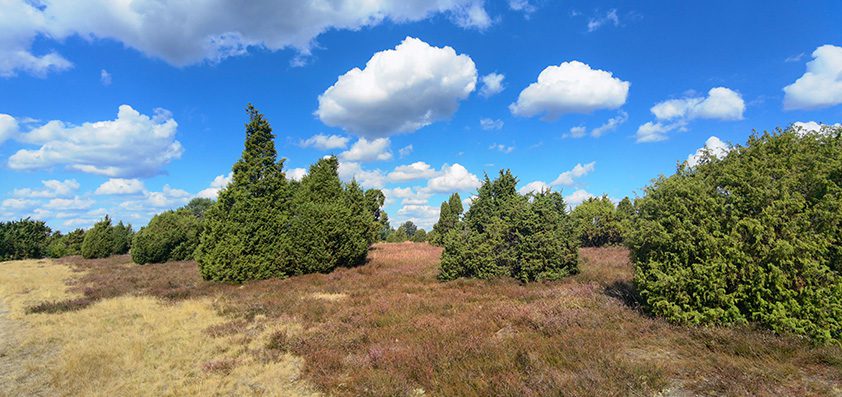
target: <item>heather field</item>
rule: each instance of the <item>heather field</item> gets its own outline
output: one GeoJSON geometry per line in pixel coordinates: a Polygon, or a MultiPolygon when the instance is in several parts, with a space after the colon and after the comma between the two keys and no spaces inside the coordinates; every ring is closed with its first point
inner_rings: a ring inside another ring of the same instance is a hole
{"type": "Polygon", "coordinates": [[[819,346],[796,336],[781,336],[749,327],[697,327],[674,325],[648,315],[639,308],[628,253],[624,248],[580,248],[580,273],[560,281],[521,283],[510,279],[437,281],[441,249],[424,243],[374,244],[365,264],[332,272],[234,285],[202,281],[195,261],[140,266],[133,264],[127,255],[94,260],[73,257],[0,263],[0,395],[167,395],[506,396],[608,396],[779,395],[830,396],[842,394],[842,350],[837,346],[819,346]]]}

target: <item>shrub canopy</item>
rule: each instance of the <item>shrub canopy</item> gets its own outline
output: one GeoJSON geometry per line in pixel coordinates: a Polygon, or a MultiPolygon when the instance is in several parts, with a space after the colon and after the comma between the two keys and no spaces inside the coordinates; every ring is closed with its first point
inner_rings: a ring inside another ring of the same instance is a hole
{"type": "Polygon", "coordinates": [[[26,218],[16,221],[4,222],[0,222],[0,260],[13,260],[33,258],[41,258],[45,256],[47,245],[50,239],[51,231],[49,227],[42,221],[37,221],[26,218]]]}
{"type": "Polygon", "coordinates": [[[578,246],[574,224],[566,212],[566,206],[560,193],[547,191],[523,196],[516,191],[517,180],[509,170],[500,171],[499,177],[492,182],[487,176],[470,208],[459,225],[444,236],[444,251],[441,263],[439,279],[449,280],[461,277],[489,278],[508,276],[524,282],[557,279],[577,272],[578,246]]]}
{"type": "Polygon", "coordinates": [[[199,242],[199,236],[201,229],[201,221],[188,206],[175,211],[168,211],[155,215],[150,221],[148,225],[140,229],[134,236],[131,251],[133,261],[138,264],[157,263],[192,259],[199,242]]]}
{"type": "Polygon", "coordinates": [[[339,266],[357,265],[365,261],[369,245],[376,239],[382,224],[380,208],[384,198],[381,192],[374,191],[364,192],[355,181],[345,186],[338,177],[338,160],[333,157],[321,159],[311,167],[308,174],[299,182],[287,180],[283,172],[283,160],[278,161],[271,126],[253,106],[249,105],[245,147],[241,158],[233,167],[233,181],[219,193],[218,201],[205,212],[205,223],[196,255],[201,273],[206,279],[238,282],[316,272],[328,272],[339,266]]]}
{"type": "Polygon", "coordinates": [[[587,199],[571,211],[571,217],[575,220],[580,237],[581,245],[587,247],[599,247],[609,245],[622,244],[622,225],[620,217],[616,210],[612,201],[606,196],[600,197],[592,197],[587,199]]]}
{"type": "Polygon", "coordinates": [[[55,232],[51,238],[47,247],[47,256],[54,258],[58,258],[66,256],[81,255],[81,246],[84,239],[85,233],[84,229],[79,228],[65,235],[61,234],[61,232],[55,232]]]}
{"type": "Polygon", "coordinates": [[[98,258],[104,258],[110,256],[115,250],[117,232],[116,234],[110,218],[107,214],[103,219],[95,224],[92,229],[88,230],[85,234],[81,248],[81,253],[83,257],[87,259],[98,258]]]}
{"type": "Polygon", "coordinates": [[[721,160],[707,154],[694,169],[681,164],[674,176],[657,178],[645,191],[645,197],[636,200],[637,219],[629,241],[636,267],[635,281],[643,299],[651,311],[673,321],[687,323],[738,323],[753,322],[778,332],[790,332],[806,335],[819,341],[842,340],[842,166],[842,130],[818,133],[780,132],[752,136],[745,146],[736,146],[721,160]]]}

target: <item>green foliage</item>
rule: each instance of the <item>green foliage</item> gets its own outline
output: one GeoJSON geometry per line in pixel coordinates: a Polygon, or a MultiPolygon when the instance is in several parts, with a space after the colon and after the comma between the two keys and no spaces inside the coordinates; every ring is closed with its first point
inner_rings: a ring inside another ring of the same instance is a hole
{"type": "Polygon", "coordinates": [[[578,244],[573,221],[566,212],[564,201],[560,193],[547,191],[523,196],[516,191],[517,181],[510,171],[501,171],[497,179],[491,181],[487,176],[463,221],[444,236],[444,251],[441,263],[439,279],[450,280],[462,277],[491,278],[505,276],[512,277],[523,282],[558,279],[578,271],[578,244]]]}
{"type": "Polygon", "coordinates": [[[111,253],[114,255],[120,255],[127,254],[130,250],[134,233],[131,224],[126,225],[125,226],[121,220],[116,226],[112,227],[113,239],[114,244],[111,253]]]}
{"type": "Polygon", "coordinates": [[[86,232],[82,229],[77,229],[63,236],[60,232],[55,232],[51,237],[47,246],[46,253],[47,257],[56,258],[75,255],[81,255],[81,246],[86,232]]]}
{"type": "Polygon", "coordinates": [[[365,192],[355,182],[345,185],[338,178],[338,160],[332,157],[319,160],[300,182],[288,181],[283,172],[283,160],[278,161],[274,143],[274,135],[268,122],[253,106],[249,105],[245,147],[241,159],[233,166],[233,181],[219,193],[219,198],[205,214],[205,222],[196,254],[201,273],[206,279],[236,282],[317,272],[328,272],[339,266],[351,266],[365,262],[369,245],[376,240],[386,217],[380,209],[384,199],[383,193],[376,190],[365,192]]]}
{"type": "Polygon", "coordinates": [[[32,258],[42,258],[46,254],[47,246],[50,240],[51,234],[50,228],[42,221],[37,221],[26,218],[16,221],[4,222],[0,222],[0,260],[14,260],[32,258]]]}
{"type": "Polygon", "coordinates": [[[789,332],[806,335],[818,341],[842,341],[842,163],[842,130],[802,134],[791,131],[752,136],[745,147],[736,146],[722,161],[708,155],[693,169],[681,164],[674,176],[656,179],[636,205],[636,223],[628,239],[636,267],[635,281],[645,303],[653,313],[681,323],[755,323],[779,332],[789,332]]]}
{"type": "Polygon", "coordinates": [[[609,245],[621,244],[623,226],[620,218],[611,200],[607,196],[603,196],[599,198],[593,197],[587,199],[571,212],[571,217],[575,220],[580,237],[582,246],[589,247],[599,247],[609,245]]]}
{"type": "Polygon", "coordinates": [[[133,261],[138,264],[157,263],[192,259],[195,250],[199,242],[199,234],[201,230],[201,220],[187,207],[174,211],[168,211],[154,216],[147,226],[140,229],[134,236],[131,251],[133,261]]]}
{"type": "Polygon", "coordinates": [[[400,226],[397,230],[391,231],[386,240],[387,242],[392,243],[404,242],[409,240],[409,237],[407,236],[405,228],[400,228],[400,226]]]}
{"type": "Polygon", "coordinates": [[[210,199],[206,198],[197,198],[199,197],[193,199],[181,209],[188,211],[195,217],[200,220],[204,218],[205,212],[213,205],[214,201],[210,199]]]}
{"type": "Polygon", "coordinates": [[[456,228],[460,221],[463,211],[463,207],[461,199],[458,193],[453,193],[450,197],[448,201],[442,202],[440,209],[440,217],[438,221],[433,227],[430,240],[433,244],[442,245],[444,241],[444,237],[447,233],[456,228]]]}
{"type": "Polygon", "coordinates": [[[83,257],[87,259],[98,258],[104,258],[110,256],[115,250],[116,243],[115,238],[116,234],[110,218],[107,214],[102,221],[98,222],[86,233],[81,246],[81,253],[83,257]]]}
{"type": "Polygon", "coordinates": [[[411,241],[416,242],[426,242],[428,238],[428,233],[423,229],[418,229],[413,236],[412,235],[411,241]]]}
{"type": "Polygon", "coordinates": [[[417,226],[411,221],[407,221],[399,226],[398,231],[405,235],[407,239],[413,239],[418,230],[417,226]]]}

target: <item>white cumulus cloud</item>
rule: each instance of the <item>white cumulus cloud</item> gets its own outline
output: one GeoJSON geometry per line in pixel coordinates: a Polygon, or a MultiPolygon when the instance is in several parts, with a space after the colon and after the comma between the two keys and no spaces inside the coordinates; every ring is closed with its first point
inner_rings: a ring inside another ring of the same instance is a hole
{"type": "Polygon", "coordinates": [[[317,134],[305,140],[302,140],[300,144],[303,147],[314,147],[321,150],[341,149],[346,147],[350,139],[350,138],[337,135],[331,135],[317,134]]]}
{"type": "Polygon", "coordinates": [[[72,210],[80,210],[89,208],[95,204],[94,200],[86,198],[81,198],[77,196],[70,199],[60,198],[56,198],[51,200],[44,205],[44,208],[55,210],[61,210],[65,211],[72,210]]]}
{"type": "Polygon", "coordinates": [[[831,45],[824,45],[817,48],[812,54],[813,60],[807,63],[807,71],[793,83],[783,88],[784,94],[784,106],[785,110],[804,109],[818,109],[842,104],[842,47],[831,45]]]}
{"type": "Polygon", "coordinates": [[[731,149],[729,145],[715,136],[712,136],[707,139],[703,147],[698,149],[695,153],[688,156],[687,161],[687,165],[692,168],[700,164],[705,157],[707,155],[720,159],[726,156],[731,149]]]}
{"type": "Polygon", "coordinates": [[[551,189],[545,182],[541,181],[534,181],[525,185],[519,189],[519,193],[525,195],[531,193],[539,193],[551,189]]]}
{"type": "Polygon", "coordinates": [[[595,167],[595,162],[591,162],[586,164],[577,163],[571,170],[563,172],[550,184],[556,186],[561,185],[566,186],[570,186],[574,184],[575,180],[584,176],[594,171],[595,167]]]}
{"type": "Polygon", "coordinates": [[[386,177],[381,170],[369,170],[363,169],[359,162],[341,161],[339,163],[338,172],[339,176],[342,181],[347,183],[354,179],[364,188],[380,188],[384,187],[386,181],[386,177]]]}
{"type": "Polygon", "coordinates": [[[481,77],[482,85],[480,91],[480,95],[485,97],[489,97],[502,92],[504,88],[503,81],[505,77],[503,74],[495,73],[490,73],[481,77]]]}
{"type": "Polygon", "coordinates": [[[428,164],[420,161],[411,164],[398,166],[391,172],[387,175],[389,180],[395,182],[401,182],[420,179],[428,179],[437,175],[437,171],[428,164]]]}
{"type": "Polygon", "coordinates": [[[690,121],[696,119],[710,119],[728,121],[741,120],[746,106],[744,100],[738,92],[725,87],[716,87],[709,90],[707,97],[688,97],[663,101],[654,105],[650,110],[655,116],[657,121],[646,122],[638,128],[636,135],[637,143],[656,142],[668,139],[668,133],[675,130],[686,130],[690,121]]]}
{"type": "Polygon", "coordinates": [[[493,24],[481,0],[408,1],[402,0],[343,0],[304,2],[293,0],[254,0],[246,3],[211,0],[197,0],[188,2],[167,0],[143,0],[121,1],[99,0],[53,0],[47,1],[3,0],[0,16],[0,76],[10,76],[20,71],[42,76],[51,71],[59,71],[71,67],[71,62],[54,52],[34,54],[31,46],[36,37],[42,37],[50,43],[76,35],[88,41],[99,39],[113,40],[153,58],[161,59],[175,66],[183,66],[202,62],[218,62],[228,57],[244,55],[254,48],[273,51],[293,47],[300,54],[292,61],[301,62],[316,45],[315,40],[322,33],[331,30],[357,30],[386,22],[399,23],[419,21],[438,15],[444,15],[461,27],[483,29],[493,24]]]}
{"type": "Polygon", "coordinates": [[[392,153],[390,150],[390,142],[389,138],[378,138],[370,141],[365,138],[359,138],[352,146],[349,150],[343,152],[338,156],[342,161],[357,162],[385,161],[392,159],[392,153]]]}
{"type": "MultiPolygon", "coordinates": [[[[209,187],[197,193],[196,197],[203,198],[216,199],[220,191],[233,181],[233,172],[229,172],[227,175],[217,175],[211,182],[209,187]]],[[[287,176],[289,176],[289,171],[287,171],[287,176]]]]}
{"type": "Polygon", "coordinates": [[[716,87],[709,90],[707,97],[695,97],[667,100],[654,105],[650,110],[659,120],[688,119],[686,120],[699,119],[741,120],[745,109],[745,103],[740,94],[735,91],[725,87],[716,87]]]}
{"type": "Polygon", "coordinates": [[[448,119],[457,111],[460,102],[475,90],[477,75],[475,64],[468,55],[458,55],[452,47],[434,47],[416,38],[408,37],[394,49],[375,53],[363,69],[355,68],[340,76],[336,83],[319,96],[319,107],[315,113],[326,125],[338,127],[366,138],[384,137],[396,133],[412,132],[437,121],[448,119]]]}
{"type": "Polygon", "coordinates": [[[16,119],[10,115],[6,114],[0,114],[0,146],[7,140],[13,137],[18,133],[19,129],[18,123],[16,119]]]}
{"type": "Polygon", "coordinates": [[[102,184],[96,189],[95,194],[102,195],[117,195],[134,194],[143,192],[145,189],[143,182],[138,179],[112,178],[102,184]]]}
{"type": "Polygon", "coordinates": [[[842,124],[838,123],[832,124],[826,124],[820,123],[813,121],[807,122],[796,122],[792,124],[792,128],[796,131],[796,133],[802,136],[809,133],[827,133],[832,131],[838,129],[842,128],[842,124]]]}
{"type": "Polygon", "coordinates": [[[302,178],[308,174],[308,170],[304,168],[294,168],[287,170],[285,173],[287,178],[293,180],[297,181],[301,181],[302,178]]]}
{"type": "Polygon", "coordinates": [[[577,206],[586,200],[595,197],[594,195],[582,189],[579,189],[568,195],[564,197],[565,203],[569,206],[567,207],[573,208],[577,206]]]}
{"type": "Polygon", "coordinates": [[[71,194],[80,188],[80,184],[74,179],[68,179],[63,181],[55,180],[44,180],[40,182],[44,185],[44,189],[36,189],[26,188],[14,189],[13,195],[17,197],[40,198],[48,198],[62,196],[66,196],[71,194]]]}
{"type": "Polygon", "coordinates": [[[21,134],[15,139],[28,144],[40,145],[39,149],[20,149],[8,159],[8,166],[13,170],[31,170],[62,166],[72,170],[112,177],[146,177],[156,175],[171,161],[179,158],[183,151],[181,143],[175,139],[177,124],[169,112],[158,109],[152,117],[140,113],[128,105],[120,105],[116,120],[83,123],[78,126],[55,120],[21,134]]]}
{"type": "Polygon", "coordinates": [[[453,165],[444,164],[438,176],[430,179],[427,184],[426,191],[436,193],[441,193],[464,192],[471,191],[479,187],[481,183],[478,177],[468,171],[465,167],[455,162],[453,165]]]}
{"type": "Polygon", "coordinates": [[[577,61],[569,61],[556,66],[549,66],[540,73],[536,82],[531,84],[520,93],[517,101],[509,106],[510,111],[515,115],[529,117],[540,115],[549,120],[555,119],[564,114],[573,113],[589,113],[601,109],[617,109],[626,102],[630,83],[614,77],[611,72],[592,68],[587,64],[577,61]]]}

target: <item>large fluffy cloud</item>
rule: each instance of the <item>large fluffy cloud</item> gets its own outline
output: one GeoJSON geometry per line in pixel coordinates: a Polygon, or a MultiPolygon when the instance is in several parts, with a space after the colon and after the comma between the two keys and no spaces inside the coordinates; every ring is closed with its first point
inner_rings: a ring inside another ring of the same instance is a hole
{"type": "Polygon", "coordinates": [[[169,162],[180,157],[183,150],[181,144],[175,138],[177,123],[167,111],[159,110],[151,117],[140,113],[127,105],[121,105],[115,120],[92,122],[87,122],[77,126],[60,121],[51,121],[28,132],[19,135],[17,139],[25,143],[40,145],[38,149],[21,149],[11,156],[8,161],[9,167],[16,170],[31,170],[62,166],[72,170],[112,177],[145,177],[158,174],[169,162]]]}
{"type": "Polygon", "coordinates": [[[354,30],[388,21],[400,23],[420,20],[439,14],[447,15],[460,26],[483,29],[493,22],[484,9],[483,0],[355,0],[313,1],[282,0],[278,1],[256,0],[245,2],[210,0],[179,1],[175,0],[144,0],[122,1],[96,0],[3,0],[0,16],[0,75],[12,75],[18,70],[39,74],[71,67],[70,62],[54,52],[35,55],[30,48],[36,35],[59,40],[74,35],[89,39],[112,39],[152,57],[162,59],[171,64],[181,66],[208,60],[212,62],[247,53],[250,47],[264,48],[272,51],[291,47],[306,55],[313,46],[315,38],[327,30],[336,29],[354,30]]]}
{"type": "Polygon", "coordinates": [[[368,138],[384,137],[394,133],[411,132],[437,121],[450,118],[456,111],[461,101],[474,91],[477,79],[477,71],[474,63],[468,55],[458,55],[452,47],[434,47],[416,38],[408,37],[394,49],[376,53],[367,63],[364,69],[355,68],[340,76],[336,83],[319,96],[319,105],[316,115],[325,123],[368,138]]]}
{"type": "Polygon", "coordinates": [[[35,38],[40,34],[50,36],[47,32],[51,25],[48,17],[30,2],[22,0],[2,0],[0,4],[0,49],[0,77],[10,77],[21,71],[38,76],[45,76],[48,72],[63,70],[73,66],[70,62],[54,52],[35,54],[29,50],[35,38]]]}
{"type": "Polygon", "coordinates": [[[784,108],[788,110],[797,109],[813,109],[827,107],[842,104],[842,47],[831,45],[824,45],[817,48],[812,54],[813,60],[808,63],[806,72],[792,84],[784,87],[784,108]]]}
{"type": "Polygon", "coordinates": [[[436,193],[441,193],[464,192],[471,191],[479,187],[481,184],[478,177],[470,172],[460,164],[456,163],[452,165],[443,165],[441,170],[437,176],[429,180],[425,191],[436,193]]]}
{"type": "Polygon", "coordinates": [[[691,96],[663,101],[654,105],[650,110],[655,116],[657,121],[646,122],[637,129],[636,138],[638,143],[654,142],[666,140],[669,132],[676,130],[685,130],[689,122],[694,119],[735,120],[742,120],[745,109],[745,102],[739,93],[726,87],[717,87],[710,89],[707,96],[691,96]]]}
{"type": "Polygon", "coordinates": [[[588,113],[601,109],[615,109],[623,105],[626,101],[630,83],[614,77],[611,72],[595,69],[584,63],[577,61],[563,62],[558,66],[549,66],[540,73],[536,82],[531,84],[521,92],[516,102],[510,105],[510,111],[515,115],[528,117],[542,115],[547,119],[554,119],[564,114],[571,113],[588,113]]]}

